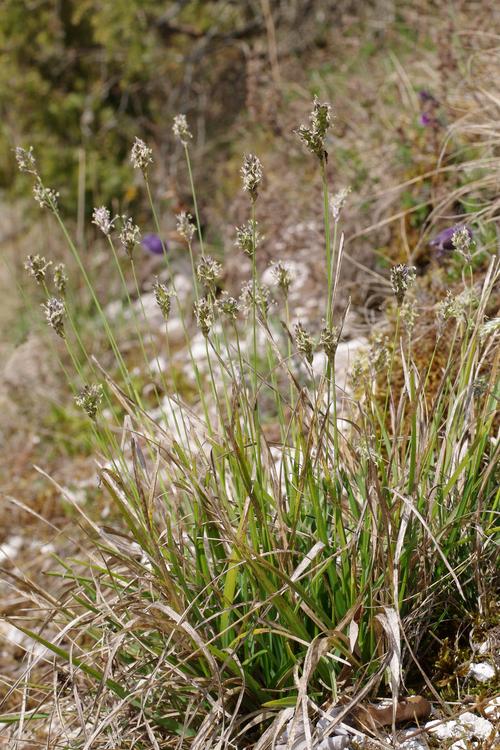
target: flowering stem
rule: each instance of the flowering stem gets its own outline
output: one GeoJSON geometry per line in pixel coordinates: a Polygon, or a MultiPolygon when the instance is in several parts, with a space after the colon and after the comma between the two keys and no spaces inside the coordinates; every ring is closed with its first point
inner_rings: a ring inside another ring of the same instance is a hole
{"type": "MultiPolygon", "coordinates": [[[[198,391],[210,434],[211,432],[211,423],[208,417],[208,410],[205,397],[204,389],[201,382],[200,374],[192,353],[191,338],[188,333],[184,316],[180,309],[180,319],[195,377],[198,391]]],[[[159,221],[149,185],[149,181],[145,177],[145,182],[147,191],[148,199],[153,216],[155,227],[158,234],[161,235],[159,221]]],[[[167,268],[170,278],[171,285],[180,307],[179,297],[176,288],[174,279],[169,262],[165,246],[164,249],[164,255],[167,268]]]]}
{"type": "Polygon", "coordinates": [[[191,165],[187,144],[184,145],[185,154],[189,177],[191,191],[192,195],[198,234],[200,245],[201,255],[204,256],[204,247],[200,221],[195,189],[194,184],[191,165]]]}
{"type": "MultiPolygon", "coordinates": [[[[332,252],[328,184],[326,170],[326,158],[321,159],[321,171],[323,190],[323,205],[327,275],[327,293],[326,324],[327,328],[331,328],[333,317],[333,264],[334,260],[332,252]]],[[[330,410],[330,402],[332,403],[333,417],[333,435],[335,459],[335,464],[338,469],[339,463],[339,443],[337,417],[336,390],[335,368],[334,364],[329,358],[327,366],[327,409],[330,410]]],[[[328,444],[329,420],[327,420],[326,431],[327,429],[327,442],[328,444]]],[[[336,224],[334,230],[334,240],[336,240],[336,224]]]]}
{"type": "Polygon", "coordinates": [[[259,468],[261,465],[261,457],[260,444],[261,432],[259,416],[258,399],[258,368],[257,337],[257,277],[256,254],[256,230],[255,207],[255,200],[252,199],[251,217],[252,225],[252,275],[253,303],[252,307],[253,315],[253,368],[254,390],[254,410],[253,408],[254,420],[255,453],[259,468]]]}
{"type": "Polygon", "coordinates": [[[116,341],[110,327],[101,305],[98,299],[93,286],[82,262],[79,253],[68,232],[65,225],[58,212],[54,211],[55,216],[81,272],[92,297],[104,326],[109,341],[112,349],[116,357],[121,372],[125,382],[129,387],[140,405],[140,397],[132,382],[116,341]]]}
{"type": "Polygon", "coordinates": [[[326,162],[324,158],[321,161],[321,171],[323,190],[323,201],[324,221],[325,237],[326,255],[327,277],[327,310],[326,315],[327,325],[331,325],[332,293],[332,281],[333,277],[332,272],[331,243],[330,221],[329,214],[329,197],[326,170],[326,162]]]}
{"type": "Polygon", "coordinates": [[[384,427],[387,415],[391,385],[392,376],[395,354],[398,341],[400,321],[400,308],[398,304],[397,313],[396,324],[393,344],[388,374],[387,373],[386,390],[386,395],[383,414],[382,427],[384,427]]]}

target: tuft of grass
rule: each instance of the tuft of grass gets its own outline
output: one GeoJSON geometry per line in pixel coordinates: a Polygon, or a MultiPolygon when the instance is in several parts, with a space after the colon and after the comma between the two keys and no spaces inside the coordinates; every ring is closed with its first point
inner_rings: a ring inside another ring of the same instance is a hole
{"type": "MultiPolygon", "coordinates": [[[[88,427],[99,465],[100,486],[114,507],[110,522],[97,518],[63,491],[89,541],[77,559],[58,559],[53,574],[65,582],[64,593],[57,601],[47,592],[27,586],[35,606],[48,612],[38,631],[18,617],[11,621],[39,647],[30,657],[23,690],[37,704],[0,719],[13,724],[15,738],[36,718],[51,716],[59,741],[83,749],[107,746],[221,748],[248,746],[293,716],[313,717],[323,704],[348,694],[351,706],[371,690],[399,695],[406,670],[418,659],[418,644],[475,608],[487,614],[499,535],[498,443],[494,438],[498,401],[498,328],[485,326],[488,306],[500,274],[499,260],[488,252],[487,270],[476,281],[471,260],[461,258],[462,295],[456,292],[454,305],[439,309],[441,327],[429,359],[421,363],[402,303],[419,304],[420,284],[408,267],[400,264],[391,276],[397,300],[392,341],[375,338],[371,350],[354,364],[349,391],[339,385],[331,336],[321,371],[312,365],[318,336],[297,325],[285,298],[272,305],[259,276],[257,232],[260,172],[254,157],[246,157],[243,174],[248,200],[250,279],[236,317],[223,317],[218,286],[194,274],[191,299],[181,302],[167,252],[165,256],[165,282],[182,324],[194,387],[191,393],[161,370],[153,375],[151,360],[168,351],[168,333],[143,330],[144,307],[131,306],[127,283],[142,297],[133,259],[133,240],[127,240],[128,267],[111,231],[107,237],[131,311],[146,374],[163,386],[145,392],[126,359],[88,269],[61,216],[54,193],[46,191],[35,167],[30,173],[68,247],[93,300],[99,325],[108,337],[110,365],[96,360],[74,321],[75,300],[64,296],[64,331],[57,328],[75,372],[65,369],[69,387],[78,398],[82,385],[94,386],[103,403],[87,403],[88,427]],[[29,685],[29,672],[42,664],[52,671],[51,685],[29,685]],[[448,353],[436,379],[434,360],[445,340],[448,353]],[[402,372],[400,388],[394,387],[393,372],[402,372]],[[273,439],[263,427],[273,416],[273,439]],[[196,335],[193,302],[202,329],[196,335]]],[[[344,242],[339,217],[330,214],[331,185],[325,143],[330,111],[316,100],[309,124],[298,130],[316,166],[324,208],[325,276],[324,325],[340,339],[348,308],[339,316],[336,305],[344,242]]],[[[187,238],[194,272],[201,259],[208,268],[189,154],[187,122],[181,133],[196,220],[197,241],[187,238]]],[[[158,223],[149,185],[148,164],[140,164],[154,222],[158,223]]]]}

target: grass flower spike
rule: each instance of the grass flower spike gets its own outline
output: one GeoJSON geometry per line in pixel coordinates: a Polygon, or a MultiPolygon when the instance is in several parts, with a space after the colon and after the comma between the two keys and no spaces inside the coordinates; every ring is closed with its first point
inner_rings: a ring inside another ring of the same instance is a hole
{"type": "Polygon", "coordinates": [[[19,146],[15,148],[15,155],[19,170],[24,173],[27,173],[36,176],[38,175],[35,158],[33,154],[33,148],[31,145],[27,150],[19,146]]]}
{"type": "Polygon", "coordinates": [[[94,208],[93,213],[92,223],[98,227],[105,236],[110,236],[113,226],[114,220],[112,220],[109,210],[104,206],[98,208],[94,208]]]}
{"type": "Polygon", "coordinates": [[[65,267],[63,263],[59,263],[54,268],[53,275],[53,279],[54,285],[60,294],[63,295],[65,294],[66,286],[68,279],[65,271],[65,267]]]}
{"type": "Polygon", "coordinates": [[[258,192],[262,179],[263,174],[262,169],[262,165],[258,157],[252,154],[249,154],[245,156],[243,164],[241,168],[241,172],[243,184],[243,189],[250,194],[252,201],[256,200],[258,196],[258,192]]]}
{"type": "Polygon", "coordinates": [[[217,308],[224,316],[233,321],[237,319],[239,308],[237,300],[233,297],[229,295],[228,291],[223,291],[220,297],[217,301],[217,308]]]}
{"type": "Polygon", "coordinates": [[[241,309],[247,314],[253,307],[255,304],[256,309],[266,315],[273,303],[269,288],[258,283],[254,285],[253,281],[250,280],[242,285],[240,293],[240,301],[241,309]]]}
{"type": "Polygon", "coordinates": [[[416,271],[415,267],[404,264],[399,264],[391,268],[390,277],[391,286],[399,307],[403,304],[407,291],[414,283],[416,276],[416,271]]]}
{"type": "Polygon", "coordinates": [[[321,332],[319,340],[319,345],[324,351],[329,361],[333,363],[338,346],[340,333],[338,329],[334,326],[324,326],[321,332]]]}
{"type": "Polygon", "coordinates": [[[47,261],[44,256],[36,255],[28,255],[24,265],[25,270],[29,272],[30,275],[34,277],[37,283],[41,285],[45,279],[47,269],[52,265],[52,261],[47,261]]]}
{"type": "Polygon", "coordinates": [[[294,274],[286,264],[282,261],[277,261],[271,265],[271,272],[276,284],[282,292],[285,298],[288,296],[289,290],[294,278],[294,274]]]}
{"type": "Polygon", "coordinates": [[[335,224],[339,221],[341,212],[347,199],[347,198],[351,191],[351,187],[343,188],[330,198],[330,206],[332,213],[335,224]]]}
{"type": "Polygon", "coordinates": [[[465,226],[457,229],[453,234],[451,240],[454,249],[468,262],[470,262],[472,255],[472,251],[474,248],[474,242],[470,230],[465,226]]]}
{"type": "Polygon", "coordinates": [[[189,245],[191,242],[194,234],[196,230],[196,228],[192,221],[193,218],[191,214],[185,211],[183,211],[176,216],[177,223],[176,228],[178,233],[189,245]]]}
{"type": "Polygon", "coordinates": [[[213,307],[211,302],[207,298],[203,297],[194,303],[194,311],[198,327],[199,327],[203,335],[207,337],[210,331],[214,321],[213,316],[213,307]]]}
{"type": "Polygon", "coordinates": [[[310,366],[313,360],[313,353],[315,345],[314,340],[307,330],[303,327],[300,322],[296,324],[294,333],[295,335],[295,342],[297,350],[304,358],[310,366]]]}
{"type": "Polygon", "coordinates": [[[103,397],[103,388],[101,384],[95,384],[91,385],[85,385],[81,391],[75,397],[75,403],[86,412],[90,419],[95,420],[100,405],[103,397]]]}
{"type": "Polygon", "coordinates": [[[166,284],[160,282],[157,277],[153,286],[153,290],[156,302],[160,309],[165,320],[168,320],[171,308],[171,299],[172,293],[166,284]]]}
{"type": "Polygon", "coordinates": [[[37,181],[33,188],[33,195],[36,201],[42,208],[46,207],[53,211],[57,211],[58,203],[59,193],[50,188],[46,188],[41,181],[37,181]]]}
{"type": "Polygon", "coordinates": [[[214,291],[215,287],[215,283],[220,276],[222,271],[222,265],[210,256],[203,256],[200,260],[197,266],[196,271],[198,279],[207,289],[214,291]]]}
{"type": "Polygon", "coordinates": [[[325,139],[332,122],[331,106],[326,103],[320,103],[316,96],[313,103],[313,109],[310,115],[310,126],[303,125],[299,126],[297,133],[299,137],[311,153],[319,158],[321,161],[327,158],[327,153],[325,147],[325,139]]]}
{"type": "Polygon", "coordinates": [[[139,169],[144,173],[146,172],[149,165],[153,163],[152,150],[144,141],[136,137],[131,150],[130,161],[135,169],[139,169]]]}
{"type": "Polygon", "coordinates": [[[54,297],[47,300],[42,306],[48,324],[61,338],[65,338],[64,323],[64,319],[66,312],[64,302],[60,299],[54,297]]]}
{"type": "Polygon", "coordinates": [[[253,257],[255,251],[259,245],[262,239],[257,229],[257,223],[250,220],[246,224],[236,228],[236,238],[235,243],[237,247],[250,257],[253,257]]]}
{"type": "Polygon", "coordinates": [[[183,146],[187,146],[188,142],[193,136],[189,130],[186,116],[183,114],[179,114],[174,117],[172,129],[175,136],[182,144],[183,146]]]}
{"type": "Polygon", "coordinates": [[[121,243],[130,258],[132,258],[134,248],[140,242],[141,234],[139,227],[136,225],[130,217],[124,218],[124,222],[119,237],[121,243]]]}

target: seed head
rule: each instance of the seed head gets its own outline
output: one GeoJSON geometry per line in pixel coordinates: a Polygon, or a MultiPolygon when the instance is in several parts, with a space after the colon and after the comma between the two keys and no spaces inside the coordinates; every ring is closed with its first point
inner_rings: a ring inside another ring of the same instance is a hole
{"type": "Polygon", "coordinates": [[[194,303],[194,311],[197,323],[203,335],[207,337],[214,322],[213,313],[213,305],[207,298],[203,297],[194,303]]]}
{"type": "Polygon", "coordinates": [[[185,114],[179,114],[174,117],[173,122],[173,127],[172,127],[174,135],[179,139],[181,143],[185,146],[187,145],[189,141],[193,136],[189,130],[187,120],[185,114]]]}
{"type": "Polygon", "coordinates": [[[53,276],[54,285],[61,295],[65,295],[66,285],[68,280],[67,276],[65,272],[65,266],[62,262],[54,267],[53,276]]]}
{"type": "Polygon", "coordinates": [[[325,326],[322,329],[319,340],[319,345],[324,351],[330,363],[334,361],[339,341],[340,332],[336,326],[325,326]]]}
{"type": "Polygon", "coordinates": [[[472,258],[472,252],[475,244],[470,231],[466,226],[462,226],[455,231],[452,236],[451,241],[454,248],[467,262],[470,262],[472,258]]]}
{"type": "Polygon", "coordinates": [[[369,367],[373,373],[377,373],[387,369],[389,367],[391,356],[388,339],[382,334],[375,334],[372,338],[367,359],[369,367]]]}
{"type": "Polygon", "coordinates": [[[406,293],[415,281],[416,275],[416,271],[415,267],[402,264],[398,264],[391,269],[390,278],[392,289],[397,301],[398,306],[401,306],[404,300],[406,293]]]}
{"type": "Polygon", "coordinates": [[[105,206],[101,206],[101,207],[93,209],[93,216],[92,223],[96,225],[103,233],[104,235],[109,236],[113,227],[114,219],[112,220],[109,210],[105,206]]]}
{"type": "Polygon", "coordinates": [[[15,148],[15,155],[19,170],[24,173],[28,173],[33,175],[38,176],[35,158],[33,154],[33,148],[31,145],[27,150],[19,146],[15,148]]]}
{"type": "Polygon", "coordinates": [[[357,391],[368,374],[368,365],[366,353],[359,353],[355,356],[349,378],[354,390],[357,391]]]}
{"type": "Polygon", "coordinates": [[[28,271],[29,274],[33,276],[38,284],[41,284],[45,278],[47,270],[52,263],[51,261],[46,261],[45,257],[42,256],[38,255],[28,255],[24,264],[24,268],[28,271]]]}
{"type": "Polygon", "coordinates": [[[120,242],[131,259],[135,245],[139,244],[141,236],[141,233],[139,228],[130,217],[123,217],[123,225],[119,236],[120,242]]]}
{"type": "Polygon", "coordinates": [[[136,137],[131,150],[130,161],[135,169],[140,169],[144,174],[147,170],[149,164],[153,163],[152,150],[144,141],[137,137],[136,137]]]}
{"type": "Polygon", "coordinates": [[[450,319],[461,320],[473,324],[469,316],[469,311],[473,308],[477,307],[478,301],[477,295],[474,289],[470,290],[468,289],[455,296],[448,289],[445,299],[438,303],[436,307],[437,311],[438,323],[441,325],[450,319]]]}
{"type": "Polygon", "coordinates": [[[45,187],[39,179],[33,187],[33,194],[36,201],[42,208],[46,207],[55,212],[57,212],[58,206],[57,204],[59,193],[50,188],[45,187]]]}
{"type": "Polygon", "coordinates": [[[224,315],[229,319],[233,321],[237,319],[239,308],[237,300],[233,297],[229,295],[227,291],[223,291],[220,297],[217,302],[217,309],[224,315]]]}
{"type": "Polygon", "coordinates": [[[309,365],[311,365],[313,360],[313,354],[315,343],[312,337],[299,321],[295,327],[294,334],[297,351],[302,355],[309,365]]]}
{"type": "Polygon", "coordinates": [[[241,227],[236,227],[236,239],[235,243],[237,247],[250,257],[253,257],[255,251],[259,245],[262,239],[260,234],[257,230],[257,222],[249,220],[246,225],[242,225],[241,227]]]}
{"type": "Polygon", "coordinates": [[[241,173],[243,182],[243,189],[250,194],[252,201],[256,200],[258,196],[258,190],[262,180],[262,165],[258,157],[252,154],[249,154],[244,157],[244,161],[241,169],[241,173]]]}
{"type": "Polygon", "coordinates": [[[193,218],[191,214],[185,211],[183,211],[176,216],[177,224],[177,231],[180,236],[189,244],[191,243],[196,228],[192,221],[193,218]]]}
{"type": "Polygon", "coordinates": [[[75,396],[75,401],[78,407],[82,408],[86,413],[90,419],[95,420],[98,410],[103,398],[103,388],[101,384],[95,384],[91,385],[85,385],[81,391],[75,396]]]}
{"type": "Polygon", "coordinates": [[[55,330],[55,331],[61,338],[65,338],[64,323],[64,317],[66,313],[63,300],[54,297],[48,299],[46,303],[41,305],[45,315],[48,325],[55,330]]]}
{"type": "Polygon", "coordinates": [[[335,223],[339,222],[340,215],[345,203],[348,196],[351,191],[351,187],[344,187],[333,196],[331,197],[330,202],[330,206],[335,223]]]}
{"type": "Polygon", "coordinates": [[[266,315],[270,307],[273,303],[271,297],[269,288],[256,283],[255,287],[252,279],[241,286],[240,299],[241,308],[246,314],[250,311],[255,303],[257,310],[266,315]]]}
{"type": "Polygon", "coordinates": [[[500,317],[496,317],[489,320],[482,324],[479,329],[479,335],[481,342],[490,336],[494,336],[500,332],[500,317]]]}
{"type": "Polygon", "coordinates": [[[153,286],[153,290],[156,302],[160,309],[165,320],[168,320],[170,313],[172,292],[166,284],[160,282],[158,278],[156,278],[153,286]]]}
{"type": "Polygon", "coordinates": [[[222,270],[222,265],[210,256],[203,256],[199,262],[196,270],[199,281],[209,290],[214,290],[216,281],[220,277],[222,270]]]}
{"type": "Polygon", "coordinates": [[[411,334],[414,328],[416,320],[418,317],[418,313],[415,306],[414,302],[412,300],[411,302],[407,300],[402,304],[400,312],[401,318],[405,325],[408,334],[411,334]]]}
{"type": "Polygon", "coordinates": [[[470,228],[463,224],[458,224],[446,228],[439,232],[429,243],[433,247],[437,248],[438,252],[438,255],[442,255],[446,251],[454,251],[454,246],[452,240],[454,234],[460,229],[465,229],[469,234],[472,240],[472,232],[470,228]]]}
{"type": "Polygon", "coordinates": [[[331,125],[332,120],[331,107],[328,103],[320,103],[316,96],[313,103],[313,109],[310,115],[310,126],[301,125],[297,131],[299,137],[311,153],[315,155],[321,160],[326,159],[327,155],[325,148],[325,140],[326,134],[331,125]]]}
{"type": "Polygon", "coordinates": [[[288,297],[289,289],[294,279],[294,274],[286,264],[282,261],[277,261],[271,265],[271,272],[275,282],[282,292],[285,298],[288,297]]]}

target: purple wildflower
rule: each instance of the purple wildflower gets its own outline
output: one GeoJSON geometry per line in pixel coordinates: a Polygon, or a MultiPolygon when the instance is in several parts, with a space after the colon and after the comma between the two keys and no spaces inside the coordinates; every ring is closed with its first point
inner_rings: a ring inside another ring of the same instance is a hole
{"type": "Polygon", "coordinates": [[[473,236],[471,229],[464,224],[457,224],[455,225],[444,229],[435,236],[430,242],[429,245],[438,249],[438,255],[442,255],[445,251],[452,252],[456,249],[452,241],[454,234],[461,229],[466,229],[471,239],[473,236]]]}
{"type": "Polygon", "coordinates": [[[141,244],[145,250],[152,254],[157,255],[162,255],[165,247],[166,251],[166,245],[158,235],[154,234],[148,234],[144,236],[141,244]]]}
{"type": "Polygon", "coordinates": [[[432,104],[437,106],[439,103],[433,95],[432,93],[425,89],[423,89],[419,91],[419,97],[421,102],[424,103],[432,103],[432,104]]]}
{"type": "Polygon", "coordinates": [[[424,89],[419,92],[420,105],[421,113],[419,119],[420,124],[425,127],[439,128],[441,124],[437,115],[440,104],[438,100],[434,97],[432,93],[424,89]]]}

